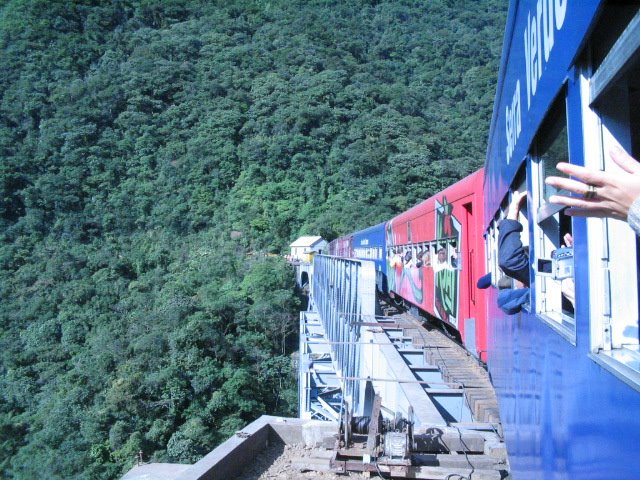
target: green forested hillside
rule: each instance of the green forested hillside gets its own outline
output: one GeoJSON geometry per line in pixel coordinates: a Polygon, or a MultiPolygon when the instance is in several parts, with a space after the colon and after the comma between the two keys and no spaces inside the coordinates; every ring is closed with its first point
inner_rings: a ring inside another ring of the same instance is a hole
{"type": "Polygon", "coordinates": [[[299,302],[293,292],[293,273],[278,255],[300,234],[321,234],[327,239],[386,219],[478,168],[483,162],[506,10],[504,0],[108,0],[4,0],[0,4],[0,478],[118,479],[140,449],[152,461],[192,462],[261,413],[296,415],[297,394],[290,356],[295,346],[299,302]]]}

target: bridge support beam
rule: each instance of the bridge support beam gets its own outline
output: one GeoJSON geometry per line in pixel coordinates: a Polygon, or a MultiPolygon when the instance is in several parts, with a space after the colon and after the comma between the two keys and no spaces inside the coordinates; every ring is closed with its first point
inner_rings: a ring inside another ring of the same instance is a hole
{"type": "Polygon", "coordinates": [[[345,401],[351,408],[351,414],[355,416],[370,415],[374,392],[381,396],[384,409],[400,414],[408,419],[411,406],[415,425],[445,426],[446,422],[423,386],[417,381],[411,369],[385,331],[385,322],[376,317],[375,265],[370,261],[315,255],[310,295],[309,310],[301,313],[300,344],[300,417],[333,420],[345,401]]]}

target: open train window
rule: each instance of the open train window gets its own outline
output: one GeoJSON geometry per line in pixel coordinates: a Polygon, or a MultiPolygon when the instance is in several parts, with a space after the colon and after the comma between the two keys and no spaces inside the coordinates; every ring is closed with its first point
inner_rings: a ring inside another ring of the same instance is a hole
{"type": "MultiPolygon", "coordinates": [[[[524,199],[520,209],[517,220],[523,227],[523,232],[521,235],[521,240],[524,248],[529,248],[529,210],[528,199],[524,199]]],[[[518,191],[519,192],[526,191],[528,188],[526,178],[526,168],[524,164],[516,175],[512,185],[512,192],[518,191]]],[[[508,202],[505,206],[505,214],[508,204],[508,202]]]]}
{"type": "Polygon", "coordinates": [[[556,168],[557,162],[569,162],[568,133],[564,91],[552,107],[536,136],[531,153],[532,161],[532,203],[536,208],[533,243],[535,280],[535,308],[539,316],[571,342],[575,344],[575,284],[573,270],[573,233],[571,217],[567,216],[559,206],[547,202],[549,197],[557,191],[544,183],[545,177],[553,175],[562,175],[556,168]]]}
{"type": "MultiPolygon", "coordinates": [[[[618,27],[612,29],[607,15],[608,11],[619,7],[615,4],[607,5],[602,18],[594,31],[591,43],[591,66],[586,68],[581,81],[584,100],[583,112],[585,136],[585,166],[608,171],[620,171],[610,158],[609,153],[616,146],[622,147],[636,159],[640,159],[640,16],[638,2],[632,6],[627,6],[629,13],[618,27]]],[[[587,222],[589,259],[591,358],[640,391],[640,374],[638,284],[638,239],[625,221],[590,219],[587,222]]]]}
{"type": "MultiPolygon", "coordinates": [[[[487,264],[487,272],[492,274],[492,285],[499,288],[500,280],[506,277],[499,264],[499,225],[506,217],[512,194],[508,194],[504,199],[484,235],[487,264]]],[[[528,248],[529,244],[528,235],[529,230],[528,209],[526,201],[522,206],[519,213],[518,220],[523,226],[523,231],[520,236],[524,248],[528,248]]],[[[521,191],[526,190],[527,186],[523,168],[516,177],[512,187],[512,191],[516,190],[521,191]]],[[[528,304],[522,306],[528,310],[528,304]]],[[[512,283],[512,288],[517,287],[512,283]]]]}
{"type": "Polygon", "coordinates": [[[504,274],[499,266],[499,256],[498,252],[499,242],[499,231],[498,226],[502,220],[506,217],[506,213],[509,203],[506,197],[501,204],[493,219],[490,223],[487,230],[484,235],[485,241],[485,247],[487,262],[487,272],[491,273],[493,286],[497,286],[499,280],[504,274]]]}
{"type": "Polygon", "coordinates": [[[495,280],[497,277],[497,229],[495,220],[492,220],[483,235],[484,239],[486,256],[486,272],[491,273],[492,283],[495,284],[495,280]]]}

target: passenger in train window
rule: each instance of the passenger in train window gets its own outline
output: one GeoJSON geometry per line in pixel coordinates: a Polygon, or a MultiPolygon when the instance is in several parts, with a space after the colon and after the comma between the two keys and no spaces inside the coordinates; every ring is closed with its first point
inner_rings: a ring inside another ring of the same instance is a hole
{"type": "Polygon", "coordinates": [[[623,150],[618,147],[609,152],[613,161],[627,173],[616,173],[595,170],[562,162],[557,165],[558,170],[578,180],[554,176],[547,177],[544,182],[554,187],[582,195],[582,197],[574,197],[559,195],[553,195],[549,198],[550,202],[571,207],[565,211],[568,215],[598,217],[608,217],[627,221],[636,234],[640,236],[640,163],[623,150]]]}
{"type": "Polygon", "coordinates": [[[403,265],[402,248],[400,247],[396,247],[396,251],[394,256],[393,259],[393,267],[396,268],[401,268],[403,265]]]}
{"type": "Polygon", "coordinates": [[[412,256],[412,252],[410,249],[406,251],[404,257],[404,265],[408,267],[410,267],[412,262],[413,254],[412,256]]]}
{"type": "Polygon", "coordinates": [[[452,270],[451,266],[448,261],[447,247],[444,245],[438,249],[437,254],[436,262],[433,266],[434,273],[445,269],[452,270]]]}
{"type": "Polygon", "coordinates": [[[450,251],[451,253],[449,257],[449,260],[451,268],[456,269],[458,268],[458,252],[456,248],[456,243],[455,241],[450,244],[450,251]]]}
{"type": "Polygon", "coordinates": [[[431,246],[427,245],[427,246],[422,256],[422,262],[424,267],[431,267],[431,246]]]}
{"type": "Polygon", "coordinates": [[[396,255],[395,248],[389,248],[388,251],[388,264],[390,268],[395,268],[396,264],[396,255]]]}
{"type": "Polygon", "coordinates": [[[524,286],[529,287],[530,283],[529,262],[529,254],[528,249],[524,247],[520,235],[523,229],[522,224],[517,220],[520,210],[522,202],[526,199],[527,195],[526,191],[519,192],[514,190],[508,210],[506,218],[503,219],[498,226],[499,233],[498,244],[498,259],[499,267],[509,276],[521,282],[524,286]]]}
{"type": "Polygon", "coordinates": [[[420,268],[422,265],[421,256],[421,252],[416,250],[415,247],[412,252],[412,257],[409,266],[412,268],[420,268]]]}

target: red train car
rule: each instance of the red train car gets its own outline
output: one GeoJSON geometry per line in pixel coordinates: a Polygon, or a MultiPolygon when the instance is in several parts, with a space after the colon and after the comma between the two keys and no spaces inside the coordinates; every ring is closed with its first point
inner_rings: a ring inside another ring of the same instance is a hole
{"type": "Polygon", "coordinates": [[[485,273],[485,251],[483,235],[483,170],[481,169],[389,221],[386,226],[387,260],[387,275],[390,294],[401,298],[458,331],[466,348],[486,362],[487,335],[485,290],[476,289],[476,280],[485,273]]]}
{"type": "Polygon", "coordinates": [[[329,243],[329,254],[333,256],[346,257],[353,257],[352,235],[348,235],[335,239],[329,243]]]}

